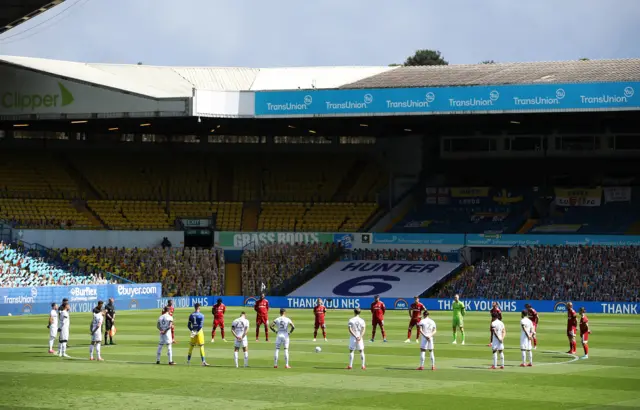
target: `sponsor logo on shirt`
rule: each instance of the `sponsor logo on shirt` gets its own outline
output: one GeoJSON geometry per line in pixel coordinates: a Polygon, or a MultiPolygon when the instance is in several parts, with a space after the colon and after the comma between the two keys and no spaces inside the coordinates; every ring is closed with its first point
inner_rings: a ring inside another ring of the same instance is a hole
{"type": "Polygon", "coordinates": [[[395,309],[408,309],[409,305],[406,300],[402,299],[397,299],[396,301],[395,299],[394,305],[395,309]]]}
{"type": "Polygon", "coordinates": [[[567,312],[567,306],[566,302],[557,302],[554,306],[554,312],[567,312]]]}

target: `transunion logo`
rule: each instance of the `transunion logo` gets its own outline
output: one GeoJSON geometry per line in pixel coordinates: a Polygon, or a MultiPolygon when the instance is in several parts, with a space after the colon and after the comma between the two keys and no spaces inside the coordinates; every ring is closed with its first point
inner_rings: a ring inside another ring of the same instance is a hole
{"type": "Polygon", "coordinates": [[[279,104],[275,104],[268,102],[266,103],[268,111],[303,111],[307,110],[309,106],[313,104],[313,99],[311,95],[305,95],[302,103],[294,103],[290,102],[279,104]]]}
{"type": "Polygon", "coordinates": [[[459,108],[489,107],[493,106],[495,102],[499,101],[500,95],[497,90],[493,90],[489,92],[488,98],[475,98],[475,97],[462,100],[454,98],[449,98],[449,103],[450,107],[459,108]]]}
{"type": "Polygon", "coordinates": [[[429,108],[431,103],[435,101],[436,96],[434,92],[426,92],[424,100],[415,99],[411,99],[399,101],[386,100],[387,109],[388,108],[402,109],[409,108],[429,108]]]}
{"type": "Polygon", "coordinates": [[[62,83],[58,82],[59,93],[51,94],[39,94],[41,93],[26,94],[19,91],[7,92],[2,93],[0,97],[0,107],[8,109],[14,109],[22,111],[33,111],[39,108],[64,107],[74,103],[74,98],[71,93],[62,83]]]}
{"type": "Polygon", "coordinates": [[[244,304],[244,305],[248,307],[252,307],[255,306],[256,300],[256,298],[254,297],[249,297],[245,299],[244,304]]]}
{"type": "Polygon", "coordinates": [[[555,91],[555,97],[546,97],[538,96],[531,98],[522,98],[517,96],[513,97],[514,103],[517,106],[528,105],[532,106],[543,105],[559,105],[566,95],[565,89],[560,88],[555,91]]]}
{"type": "Polygon", "coordinates": [[[557,302],[554,306],[554,312],[567,312],[567,306],[566,302],[557,302]]]}
{"type": "Polygon", "coordinates": [[[406,300],[402,299],[397,299],[394,303],[395,310],[396,309],[408,309],[409,305],[406,300]]]}
{"type": "Polygon", "coordinates": [[[372,95],[368,93],[363,96],[362,101],[355,100],[351,100],[339,103],[335,103],[330,101],[325,102],[327,110],[346,110],[363,109],[367,109],[369,105],[373,103],[374,99],[372,95]]]}
{"type": "Polygon", "coordinates": [[[117,292],[119,296],[128,296],[132,297],[140,295],[153,295],[157,294],[157,288],[154,286],[147,286],[131,287],[124,285],[118,285],[117,292]]]}
{"type": "Polygon", "coordinates": [[[634,88],[630,86],[626,86],[622,91],[622,95],[614,94],[604,94],[597,96],[587,96],[581,95],[580,97],[582,104],[613,104],[628,103],[630,99],[634,96],[635,92],[634,88]]]}

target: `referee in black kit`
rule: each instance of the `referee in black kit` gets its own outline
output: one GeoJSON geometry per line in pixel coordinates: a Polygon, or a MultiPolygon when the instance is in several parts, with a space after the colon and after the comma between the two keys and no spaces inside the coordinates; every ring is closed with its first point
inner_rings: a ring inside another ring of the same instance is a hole
{"type": "Polygon", "coordinates": [[[109,298],[107,305],[105,307],[105,325],[104,344],[107,345],[109,344],[114,345],[114,343],[110,332],[115,322],[116,311],[114,304],[114,298],[109,298]],[[109,342],[107,342],[107,337],[109,337],[109,342]]]}

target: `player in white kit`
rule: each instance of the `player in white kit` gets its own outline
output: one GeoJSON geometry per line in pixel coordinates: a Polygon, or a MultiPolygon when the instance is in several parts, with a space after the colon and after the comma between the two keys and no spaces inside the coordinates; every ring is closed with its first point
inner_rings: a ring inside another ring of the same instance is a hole
{"type": "Polygon", "coordinates": [[[280,316],[273,321],[270,327],[271,331],[277,334],[275,346],[274,364],[274,368],[278,368],[278,360],[280,347],[283,347],[285,356],[285,368],[291,368],[289,364],[289,336],[295,329],[293,322],[286,315],[286,309],[282,308],[280,310],[280,316]],[[291,329],[289,332],[289,325],[291,329]]]}
{"type": "Polygon", "coordinates": [[[58,324],[59,340],[58,357],[69,357],[66,353],[67,345],[69,337],[70,326],[69,303],[65,301],[61,306],[59,310],[59,320],[58,324]]]}
{"type": "Polygon", "coordinates": [[[534,326],[533,322],[529,319],[527,310],[522,310],[522,318],[520,322],[521,328],[521,333],[520,344],[522,360],[520,367],[532,367],[533,365],[532,341],[535,334],[534,326]],[[529,364],[526,363],[527,352],[529,357],[529,364]]]}
{"type": "Polygon", "coordinates": [[[156,358],[156,364],[160,364],[160,360],[162,352],[163,346],[167,346],[168,365],[175,365],[172,355],[172,345],[173,341],[172,336],[172,331],[174,328],[174,322],[172,317],[169,312],[169,306],[165,306],[162,311],[162,313],[158,319],[157,324],[157,328],[159,331],[159,340],[156,358]]]}
{"type": "Polygon", "coordinates": [[[244,353],[244,367],[248,367],[248,343],[247,334],[249,330],[250,324],[246,317],[246,312],[242,312],[240,317],[234,320],[231,327],[233,335],[235,339],[234,348],[234,362],[237,369],[238,365],[238,352],[241,347],[244,353]]]}
{"type": "Polygon", "coordinates": [[[504,323],[498,319],[498,313],[493,313],[492,316],[491,330],[492,334],[492,341],[493,363],[491,369],[496,369],[497,367],[498,353],[501,361],[500,369],[504,369],[504,365],[505,361],[504,356],[504,339],[506,335],[506,329],[504,323]]]}
{"type": "Polygon", "coordinates": [[[434,336],[436,333],[436,323],[429,317],[429,313],[426,309],[423,313],[423,319],[417,324],[418,331],[421,337],[420,354],[420,367],[416,370],[424,370],[424,366],[426,355],[426,351],[429,350],[432,370],[436,370],[435,366],[434,343],[435,345],[434,336]]]}
{"type": "Polygon", "coordinates": [[[366,327],[365,321],[360,316],[361,310],[358,308],[354,309],[355,316],[348,321],[348,328],[350,335],[350,342],[349,347],[350,355],[348,369],[352,369],[354,358],[354,351],[356,350],[360,351],[362,370],[366,370],[363,337],[365,335],[366,327]]]}
{"type": "Polygon", "coordinates": [[[54,354],[55,352],[53,348],[55,340],[57,335],[58,329],[58,307],[56,303],[51,303],[51,309],[47,327],[49,330],[49,347],[48,354],[54,354]]]}
{"type": "Polygon", "coordinates": [[[97,306],[93,309],[93,317],[90,326],[91,342],[89,348],[90,356],[90,360],[93,361],[94,359],[94,349],[96,350],[97,356],[97,361],[103,361],[101,354],[102,330],[102,325],[104,321],[103,302],[99,301],[97,306]]]}

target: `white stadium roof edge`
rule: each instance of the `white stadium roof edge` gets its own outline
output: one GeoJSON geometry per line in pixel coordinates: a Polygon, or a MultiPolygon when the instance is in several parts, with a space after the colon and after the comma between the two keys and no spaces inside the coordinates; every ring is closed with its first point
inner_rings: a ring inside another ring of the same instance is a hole
{"type": "Polygon", "coordinates": [[[104,87],[158,99],[171,98],[191,98],[195,89],[214,91],[260,91],[310,89],[416,87],[432,87],[515,84],[640,81],[640,59],[575,61],[521,63],[475,64],[440,66],[398,67],[376,66],[365,67],[345,66],[268,68],[222,67],[178,67],[118,64],[85,63],[26,57],[0,55],[0,63],[104,87]]]}

